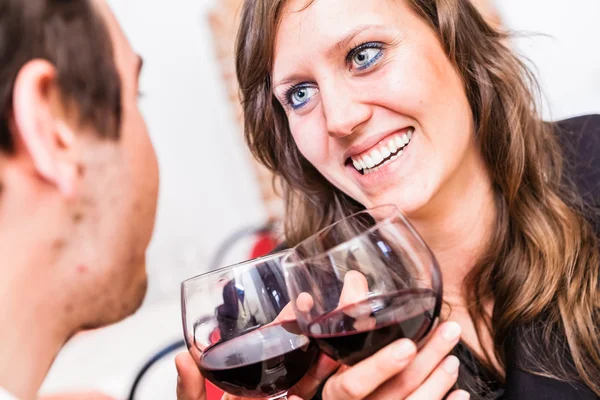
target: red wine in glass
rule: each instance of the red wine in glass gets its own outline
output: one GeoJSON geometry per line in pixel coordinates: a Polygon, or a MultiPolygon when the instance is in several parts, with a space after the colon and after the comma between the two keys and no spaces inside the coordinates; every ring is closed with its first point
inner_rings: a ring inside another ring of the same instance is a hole
{"type": "Polygon", "coordinates": [[[354,304],[335,310],[320,317],[308,325],[308,334],[315,339],[321,351],[333,358],[347,365],[352,365],[372,355],[389,344],[399,339],[407,338],[417,342],[427,335],[434,323],[437,296],[435,292],[429,289],[412,289],[375,296],[354,304]]]}
{"type": "Polygon", "coordinates": [[[264,326],[230,340],[218,343],[207,348],[203,353],[198,366],[204,376],[210,381],[223,390],[231,394],[243,397],[260,398],[275,396],[285,392],[299,382],[316,360],[318,353],[318,348],[313,340],[299,333],[299,329],[294,327],[296,323],[284,323],[264,326]]]}

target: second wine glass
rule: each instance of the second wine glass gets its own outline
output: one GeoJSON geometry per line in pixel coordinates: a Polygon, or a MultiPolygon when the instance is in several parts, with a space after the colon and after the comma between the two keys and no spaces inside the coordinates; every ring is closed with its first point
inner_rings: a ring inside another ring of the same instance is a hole
{"type": "Polygon", "coordinates": [[[391,205],[378,207],[357,213],[331,225],[298,244],[282,261],[288,288],[300,328],[306,335],[315,339],[322,352],[347,365],[352,365],[372,355],[385,346],[400,338],[407,338],[417,343],[422,342],[435,324],[439,316],[442,299],[442,283],[439,267],[433,254],[418,234],[396,207],[391,205]]]}

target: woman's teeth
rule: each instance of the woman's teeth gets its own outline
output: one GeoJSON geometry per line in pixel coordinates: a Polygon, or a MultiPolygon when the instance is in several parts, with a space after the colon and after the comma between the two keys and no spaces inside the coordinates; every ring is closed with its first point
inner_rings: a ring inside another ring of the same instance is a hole
{"type": "Polygon", "coordinates": [[[364,174],[368,174],[376,171],[384,165],[396,159],[403,154],[403,150],[410,142],[412,140],[414,129],[411,128],[406,134],[396,134],[383,140],[371,150],[360,155],[351,158],[354,168],[358,171],[364,174]]]}

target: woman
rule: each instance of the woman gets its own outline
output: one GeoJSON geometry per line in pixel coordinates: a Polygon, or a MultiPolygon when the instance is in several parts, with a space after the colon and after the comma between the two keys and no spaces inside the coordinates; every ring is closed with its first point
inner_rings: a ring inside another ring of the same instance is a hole
{"type": "MultiPolygon", "coordinates": [[[[282,178],[287,209],[286,232],[288,244],[294,244],[333,221],[363,208],[394,203],[406,214],[434,252],[443,270],[447,320],[420,351],[402,340],[352,368],[340,368],[323,383],[324,399],[421,399],[462,398],[594,399],[600,396],[599,270],[600,258],[593,209],[584,200],[597,199],[589,178],[595,171],[591,158],[585,165],[568,163],[585,157],[581,151],[594,155],[593,145],[600,132],[586,132],[585,126],[600,125],[596,116],[574,122],[582,125],[577,132],[542,122],[535,110],[535,85],[529,72],[506,46],[506,38],[488,25],[467,0],[246,0],[237,47],[237,70],[243,99],[246,139],[257,158],[282,178]]],[[[178,358],[181,398],[196,399],[201,390],[200,377],[187,357],[178,358]]],[[[308,398],[335,367],[324,363],[295,390],[301,398],[308,398]]]]}

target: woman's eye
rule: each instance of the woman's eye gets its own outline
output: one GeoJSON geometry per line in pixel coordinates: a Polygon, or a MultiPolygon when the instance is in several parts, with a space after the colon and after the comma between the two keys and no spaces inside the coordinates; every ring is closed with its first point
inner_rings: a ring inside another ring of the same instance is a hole
{"type": "Polygon", "coordinates": [[[297,109],[301,107],[308,102],[317,91],[316,87],[306,86],[302,86],[294,88],[290,91],[288,97],[288,101],[292,108],[297,109]]]}
{"type": "Polygon", "coordinates": [[[381,57],[383,52],[380,44],[376,43],[368,43],[358,47],[351,52],[349,56],[349,60],[352,64],[352,68],[360,70],[366,69],[377,61],[381,57]]]}

